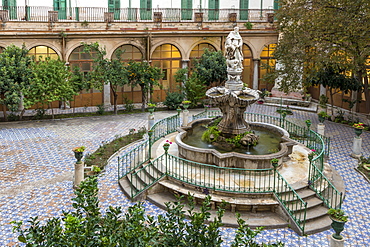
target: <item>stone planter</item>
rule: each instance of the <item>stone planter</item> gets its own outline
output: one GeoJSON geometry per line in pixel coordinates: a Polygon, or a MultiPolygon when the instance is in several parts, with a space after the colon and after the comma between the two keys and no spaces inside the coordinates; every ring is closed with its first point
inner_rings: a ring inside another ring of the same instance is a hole
{"type": "Polygon", "coordinates": [[[342,240],[343,238],[340,234],[344,229],[345,222],[343,221],[339,221],[331,217],[330,217],[332,221],[332,224],[331,225],[335,232],[332,236],[333,238],[338,240],[342,240]]]}
{"type": "Polygon", "coordinates": [[[155,109],[154,107],[148,107],[147,110],[148,108],[148,113],[149,111],[152,115],[154,113],[155,109]]]}
{"type": "Polygon", "coordinates": [[[77,159],[77,162],[75,163],[80,164],[82,163],[81,159],[83,158],[83,152],[78,152],[74,151],[75,158],[77,159]]]}
{"type": "Polygon", "coordinates": [[[320,123],[322,123],[327,119],[325,117],[319,116],[318,115],[318,119],[320,123]]]}

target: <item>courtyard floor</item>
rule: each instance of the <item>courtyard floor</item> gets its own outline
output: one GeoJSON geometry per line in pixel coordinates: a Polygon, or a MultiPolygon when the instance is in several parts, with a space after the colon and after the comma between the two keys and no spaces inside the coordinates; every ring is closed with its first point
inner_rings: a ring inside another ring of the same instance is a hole
{"type": "MultiPolygon", "coordinates": [[[[31,217],[37,217],[44,219],[61,215],[62,211],[72,210],[71,200],[74,196],[72,187],[74,166],[75,161],[72,148],[79,146],[87,146],[86,152],[94,152],[103,142],[113,140],[115,136],[128,134],[129,129],[137,129],[143,126],[147,127],[148,123],[147,119],[148,113],[56,120],[0,123],[0,246],[14,246],[18,245],[17,236],[12,231],[11,221],[18,220],[26,221],[31,217]]],[[[326,121],[325,134],[331,138],[330,158],[329,163],[338,171],[345,181],[346,193],[343,209],[347,212],[350,218],[342,235],[346,238],[346,246],[370,246],[370,184],[354,169],[357,165],[357,160],[350,157],[354,135],[354,129],[348,126],[326,121]]],[[[255,238],[260,242],[279,241],[284,242],[286,246],[328,246],[331,230],[303,237],[297,235],[292,229],[285,229],[265,230],[255,238]]],[[[116,160],[108,165],[105,173],[99,178],[100,198],[100,207],[105,208],[112,206],[119,206],[126,208],[133,205],[122,193],[117,182],[116,160]]],[[[304,120],[311,119],[314,129],[318,122],[317,114],[293,110],[293,115],[286,117],[304,126],[304,120]]],[[[248,110],[252,112],[269,115],[277,115],[275,107],[254,104],[248,110]]],[[[362,140],[363,156],[370,157],[370,132],[363,132],[362,140]]],[[[230,246],[235,230],[231,228],[223,228],[223,246],[230,246]]],[[[154,215],[164,212],[149,202],[144,203],[148,213],[154,215]]],[[[156,120],[176,114],[175,111],[163,111],[155,113],[156,120]]]]}

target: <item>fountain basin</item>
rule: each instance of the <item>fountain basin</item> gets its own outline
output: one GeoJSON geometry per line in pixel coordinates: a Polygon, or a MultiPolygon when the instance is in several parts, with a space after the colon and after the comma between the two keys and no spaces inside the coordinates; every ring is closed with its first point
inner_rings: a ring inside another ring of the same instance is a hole
{"type": "Polygon", "coordinates": [[[280,136],[281,140],[279,145],[279,149],[277,152],[273,153],[258,155],[249,154],[234,152],[228,152],[224,153],[215,149],[205,148],[201,148],[186,144],[183,140],[189,135],[192,135],[196,126],[201,125],[207,125],[212,119],[198,119],[179,129],[180,133],[176,136],[175,141],[178,146],[178,153],[179,157],[201,163],[225,167],[249,169],[265,169],[272,168],[270,161],[274,158],[279,158],[279,165],[282,161],[282,158],[287,156],[292,153],[292,149],[297,143],[289,138],[288,132],[277,126],[265,123],[249,123],[252,129],[268,131],[280,136]]]}

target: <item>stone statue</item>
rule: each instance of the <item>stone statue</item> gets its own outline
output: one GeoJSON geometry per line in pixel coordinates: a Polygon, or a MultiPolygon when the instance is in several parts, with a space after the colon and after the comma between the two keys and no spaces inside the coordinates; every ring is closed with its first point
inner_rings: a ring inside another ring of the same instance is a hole
{"type": "Polygon", "coordinates": [[[235,26],[234,31],[231,31],[227,37],[225,44],[226,54],[226,58],[228,66],[228,70],[233,71],[242,71],[243,67],[242,63],[243,61],[242,47],[243,43],[242,39],[239,33],[239,28],[235,26]]]}

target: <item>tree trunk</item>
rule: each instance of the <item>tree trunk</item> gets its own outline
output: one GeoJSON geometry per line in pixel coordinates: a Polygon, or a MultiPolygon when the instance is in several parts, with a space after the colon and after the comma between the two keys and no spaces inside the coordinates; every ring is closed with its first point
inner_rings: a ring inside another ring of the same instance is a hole
{"type": "Polygon", "coordinates": [[[334,116],[334,105],[333,96],[334,94],[332,90],[333,90],[330,86],[329,91],[330,95],[331,107],[331,115],[334,116]]]}
{"type": "Polygon", "coordinates": [[[145,110],[145,107],[147,103],[147,93],[144,89],[144,86],[141,86],[142,96],[142,112],[146,111],[145,110]]]}
{"type": "MultiPolygon", "coordinates": [[[[9,120],[7,118],[6,106],[3,102],[3,109],[4,121],[5,121],[9,120]]],[[[5,97],[3,93],[1,95],[1,99],[4,99],[5,97]]]]}
{"type": "Polygon", "coordinates": [[[25,108],[24,107],[21,111],[21,112],[19,116],[19,120],[22,120],[23,118],[23,116],[25,112],[25,108]]]}
{"type": "Polygon", "coordinates": [[[3,104],[3,109],[4,121],[8,121],[7,116],[6,106],[7,105],[3,104]]]}
{"type": "Polygon", "coordinates": [[[114,109],[114,113],[116,116],[118,112],[117,111],[117,105],[118,95],[112,86],[112,83],[110,83],[110,88],[113,95],[113,101],[114,109]]]}
{"type": "Polygon", "coordinates": [[[368,77],[365,73],[364,80],[364,86],[365,102],[364,100],[365,105],[365,109],[366,113],[370,113],[370,96],[369,81],[368,77]]]}

